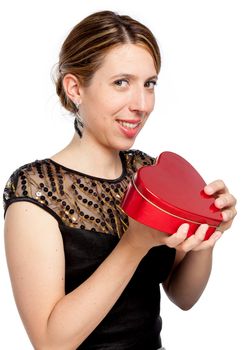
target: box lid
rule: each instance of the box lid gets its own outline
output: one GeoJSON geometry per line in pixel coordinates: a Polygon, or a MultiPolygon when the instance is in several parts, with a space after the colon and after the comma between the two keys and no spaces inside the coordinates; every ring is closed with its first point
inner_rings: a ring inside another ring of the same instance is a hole
{"type": "Polygon", "coordinates": [[[206,195],[203,190],[206,184],[203,179],[192,165],[183,158],[175,153],[171,152],[163,152],[157,159],[155,164],[150,166],[146,166],[139,169],[134,176],[133,183],[136,189],[143,197],[147,201],[172,215],[199,223],[206,223],[210,225],[218,226],[222,220],[221,212],[214,204],[215,197],[206,195]]]}

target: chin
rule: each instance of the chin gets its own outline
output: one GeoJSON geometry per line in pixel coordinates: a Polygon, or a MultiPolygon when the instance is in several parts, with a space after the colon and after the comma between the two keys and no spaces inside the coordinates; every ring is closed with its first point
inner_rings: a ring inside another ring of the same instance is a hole
{"type": "Polygon", "coordinates": [[[119,142],[114,145],[113,146],[114,149],[119,151],[123,151],[128,150],[131,148],[132,148],[133,145],[135,141],[135,139],[131,139],[133,140],[129,139],[131,140],[125,142],[123,141],[124,142],[119,142]]]}

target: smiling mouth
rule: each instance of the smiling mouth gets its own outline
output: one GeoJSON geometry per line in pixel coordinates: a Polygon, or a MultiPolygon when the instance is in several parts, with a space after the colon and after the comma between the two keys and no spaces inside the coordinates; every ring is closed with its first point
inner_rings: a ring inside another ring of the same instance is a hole
{"type": "Polygon", "coordinates": [[[116,121],[121,125],[126,128],[133,129],[134,129],[140,125],[141,123],[142,122],[135,123],[131,123],[118,120],[116,121]]]}

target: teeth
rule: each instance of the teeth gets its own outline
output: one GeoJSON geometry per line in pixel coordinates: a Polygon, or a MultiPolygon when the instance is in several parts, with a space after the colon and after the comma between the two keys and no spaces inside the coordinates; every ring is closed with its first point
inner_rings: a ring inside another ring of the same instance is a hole
{"type": "Polygon", "coordinates": [[[125,127],[133,129],[137,127],[139,124],[140,123],[134,124],[130,123],[121,121],[118,121],[119,123],[125,127]]]}

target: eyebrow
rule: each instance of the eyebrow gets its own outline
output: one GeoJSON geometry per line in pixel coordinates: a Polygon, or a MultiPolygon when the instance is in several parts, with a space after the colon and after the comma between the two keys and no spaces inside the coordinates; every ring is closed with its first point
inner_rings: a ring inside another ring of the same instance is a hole
{"type": "MultiPolygon", "coordinates": [[[[115,75],[110,78],[112,79],[120,78],[125,78],[134,79],[132,80],[136,79],[136,76],[132,74],[125,73],[122,73],[115,75]]],[[[148,80],[158,80],[158,76],[156,75],[149,77],[145,80],[147,81],[148,80]]]]}

